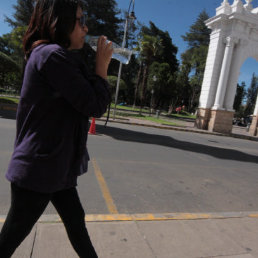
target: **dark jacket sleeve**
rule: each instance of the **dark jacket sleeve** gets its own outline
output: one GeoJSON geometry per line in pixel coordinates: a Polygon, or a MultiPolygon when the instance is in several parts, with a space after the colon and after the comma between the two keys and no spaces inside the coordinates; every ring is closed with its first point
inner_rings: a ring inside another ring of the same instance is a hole
{"type": "Polygon", "coordinates": [[[46,62],[40,71],[46,79],[48,84],[56,91],[57,91],[78,111],[84,115],[88,117],[101,117],[105,113],[107,106],[110,102],[109,86],[107,81],[99,76],[95,75],[90,78],[87,78],[80,68],[80,66],[73,62],[70,55],[69,55],[68,51],[60,48],[52,52],[48,58],[46,62]]]}

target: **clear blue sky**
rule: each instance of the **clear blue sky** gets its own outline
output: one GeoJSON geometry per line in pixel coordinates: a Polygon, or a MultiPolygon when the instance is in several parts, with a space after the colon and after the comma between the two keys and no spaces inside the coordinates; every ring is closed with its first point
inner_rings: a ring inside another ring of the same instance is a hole
{"type": "MultiPolygon", "coordinates": [[[[210,17],[215,16],[215,10],[224,0],[135,0],[135,14],[138,20],[143,24],[148,25],[150,20],[155,23],[156,26],[165,31],[168,31],[174,44],[178,47],[178,59],[180,59],[180,55],[187,49],[186,43],[182,40],[181,35],[183,35],[189,31],[189,27],[195,22],[200,12],[205,9],[210,17]]],[[[10,32],[11,28],[4,22],[4,15],[11,16],[14,11],[11,5],[16,4],[16,0],[0,0],[0,35],[10,32]]],[[[256,60],[249,58],[243,65],[240,72],[239,81],[240,82],[244,80],[249,87],[252,73],[258,74],[258,63],[256,60]]],[[[116,0],[119,9],[127,10],[129,6],[130,0],[116,0]]],[[[258,0],[253,0],[252,3],[254,7],[258,7],[258,0]]],[[[234,0],[229,0],[230,4],[232,4],[234,0]]],[[[244,4],[246,0],[242,0],[244,4]]]]}

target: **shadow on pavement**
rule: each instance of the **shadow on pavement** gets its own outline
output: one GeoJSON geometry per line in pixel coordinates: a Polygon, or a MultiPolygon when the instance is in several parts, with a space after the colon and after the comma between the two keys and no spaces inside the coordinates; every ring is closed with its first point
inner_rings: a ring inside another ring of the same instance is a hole
{"type": "Polygon", "coordinates": [[[135,142],[149,144],[153,144],[189,151],[209,155],[221,159],[234,160],[243,162],[247,162],[258,163],[258,156],[247,154],[241,151],[216,147],[195,143],[184,141],[177,140],[171,137],[140,132],[133,131],[125,129],[117,128],[109,126],[105,128],[105,127],[101,125],[97,125],[97,132],[104,135],[107,135],[117,140],[135,142]]]}
{"type": "Polygon", "coordinates": [[[0,110],[0,118],[2,118],[16,120],[16,111],[10,110],[0,110]]]}

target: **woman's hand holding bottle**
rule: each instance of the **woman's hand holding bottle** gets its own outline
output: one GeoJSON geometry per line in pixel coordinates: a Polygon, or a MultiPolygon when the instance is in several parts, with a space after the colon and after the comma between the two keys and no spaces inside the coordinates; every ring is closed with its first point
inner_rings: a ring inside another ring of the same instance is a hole
{"type": "Polygon", "coordinates": [[[107,79],[107,75],[108,67],[110,63],[113,52],[112,43],[110,40],[108,43],[106,42],[107,38],[105,36],[101,36],[98,40],[96,56],[96,74],[100,76],[105,79],[107,79]]]}

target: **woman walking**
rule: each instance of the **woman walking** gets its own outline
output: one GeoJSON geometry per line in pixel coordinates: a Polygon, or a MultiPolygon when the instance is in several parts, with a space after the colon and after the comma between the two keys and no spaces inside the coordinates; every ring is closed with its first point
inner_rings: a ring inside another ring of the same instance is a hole
{"type": "Polygon", "coordinates": [[[112,55],[112,43],[105,44],[106,37],[100,36],[96,56],[96,74],[90,75],[87,71],[87,67],[77,51],[83,47],[85,37],[88,30],[81,0],[38,0],[35,5],[34,11],[23,41],[26,63],[20,101],[17,112],[17,129],[14,150],[7,172],[6,177],[11,183],[11,206],[0,234],[0,258],[10,258],[16,249],[29,233],[45,209],[49,202],[53,203],[63,222],[72,245],[79,257],[92,258],[97,256],[88,234],[85,224],[85,215],[76,190],[78,176],[86,172],[89,158],[86,146],[88,126],[88,117],[101,117],[110,101],[110,96],[107,80],[107,71],[112,55]]]}

